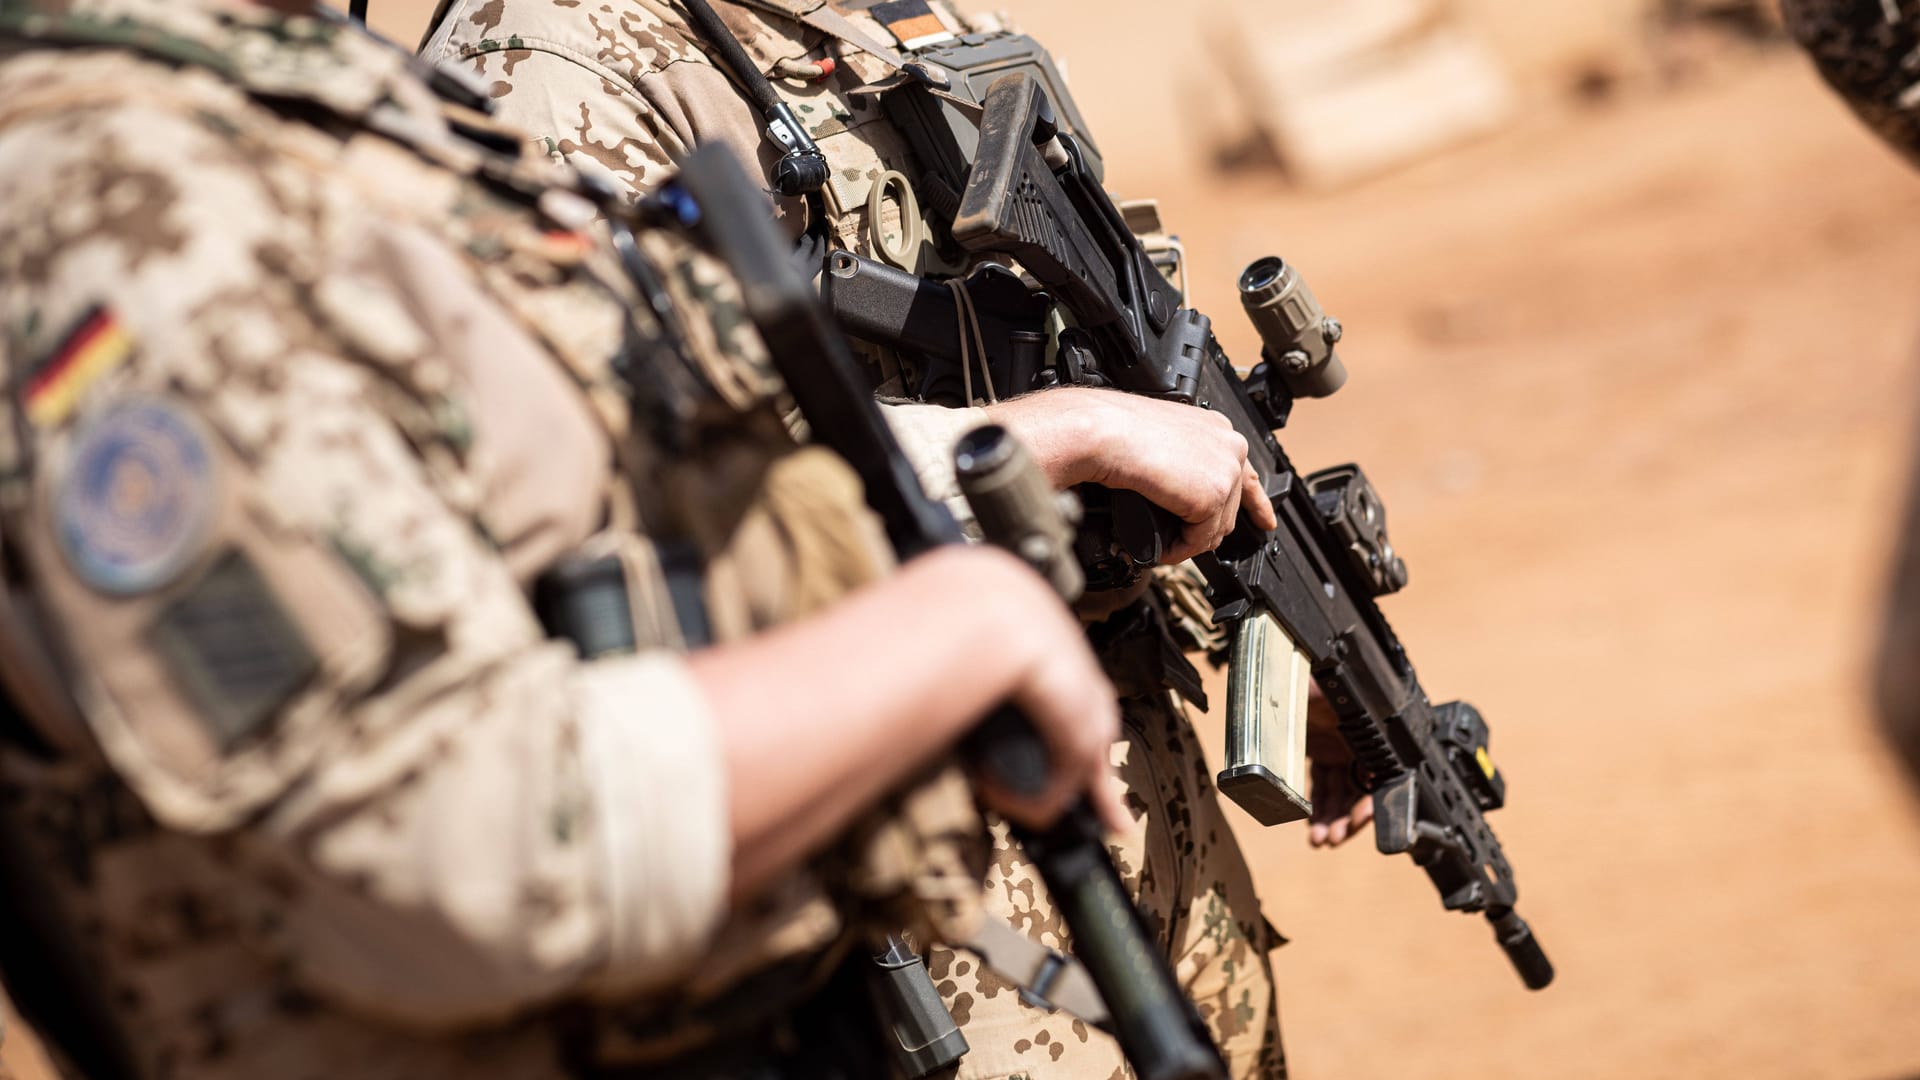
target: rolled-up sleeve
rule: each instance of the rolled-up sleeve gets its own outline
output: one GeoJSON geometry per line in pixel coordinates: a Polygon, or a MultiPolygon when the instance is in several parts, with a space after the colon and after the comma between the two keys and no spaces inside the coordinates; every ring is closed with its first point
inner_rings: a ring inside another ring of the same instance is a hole
{"type": "Polygon", "coordinates": [[[677,973],[699,956],[726,909],[731,847],[720,744],[704,699],[680,658],[665,654],[591,664],[579,672],[583,756],[593,774],[588,782],[597,799],[608,876],[606,890],[609,919],[609,983],[645,982],[644,973],[677,973]],[[633,722],[632,702],[645,701],[658,713],[676,720],[663,728],[645,729],[633,722]]]}

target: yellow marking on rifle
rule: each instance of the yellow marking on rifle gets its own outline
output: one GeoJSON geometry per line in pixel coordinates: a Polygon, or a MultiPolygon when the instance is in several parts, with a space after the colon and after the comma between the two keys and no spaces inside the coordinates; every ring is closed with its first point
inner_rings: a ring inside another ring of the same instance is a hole
{"type": "Polygon", "coordinates": [[[1475,753],[1475,758],[1483,772],[1489,780],[1493,779],[1495,772],[1495,767],[1485,747],[1478,747],[1475,753]]]}

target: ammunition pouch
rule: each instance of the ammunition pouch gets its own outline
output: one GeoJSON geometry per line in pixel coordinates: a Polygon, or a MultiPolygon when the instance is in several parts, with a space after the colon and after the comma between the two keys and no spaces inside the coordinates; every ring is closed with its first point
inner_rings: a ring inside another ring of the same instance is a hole
{"type": "Polygon", "coordinates": [[[1159,696],[1171,688],[1190,704],[1204,711],[1209,705],[1200,674],[1186,656],[1172,630],[1164,600],[1156,590],[1150,590],[1137,601],[1088,629],[1089,640],[1120,697],[1131,698],[1159,696]]]}

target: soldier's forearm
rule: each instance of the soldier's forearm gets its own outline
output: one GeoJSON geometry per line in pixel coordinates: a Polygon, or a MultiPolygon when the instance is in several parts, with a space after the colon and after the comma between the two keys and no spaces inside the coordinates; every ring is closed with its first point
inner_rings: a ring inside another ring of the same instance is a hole
{"type": "Polygon", "coordinates": [[[908,778],[1014,690],[1033,652],[1025,611],[1050,600],[1038,582],[1002,554],[985,550],[955,550],[929,555],[820,615],[744,642],[695,654],[689,666],[706,697],[722,741],[734,852],[732,894],[745,897],[823,846],[863,808],[908,778]],[[860,663],[826,663],[822,657],[856,657],[860,663]]]}

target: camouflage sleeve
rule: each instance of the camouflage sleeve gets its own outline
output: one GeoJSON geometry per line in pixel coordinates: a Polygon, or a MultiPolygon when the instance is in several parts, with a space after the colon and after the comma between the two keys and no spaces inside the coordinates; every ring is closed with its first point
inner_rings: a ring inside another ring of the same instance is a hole
{"type": "Polygon", "coordinates": [[[1915,55],[1920,52],[1920,17],[1886,0],[1782,0],[1780,7],[1785,26],[1813,60],[1822,77],[1878,135],[1913,162],[1920,163],[1920,99],[1915,99],[1915,55]]]}
{"type": "Polygon", "coordinates": [[[628,192],[642,192],[660,183],[690,148],[671,127],[665,126],[656,111],[633,87],[620,85],[602,73],[560,54],[538,50],[514,57],[504,53],[479,53],[466,62],[493,86],[496,119],[530,134],[533,143],[549,156],[586,173],[604,176],[628,192]]]}
{"type": "Polygon", "coordinates": [[[917,403],[889,402],[883,404],[882,412],[908,460],[912,463],[919,481],[930,497],[943,501],[963,524],[971,522],[973,515],[959,488],[954,466],[954,449],[961,436],[990,420],[982,408],[957,408],[917,403]]]}
{"type": "Polygon", "coordinates": [[[760,120],[751,105],[679,28],[638,4],[606,16],[570,5],[548,11],[535,4],[522,5],[514,14],[526,23],[521,33],[502,36],[503,28],[484,23],[498,5],[456,0],[421,52],[430,61],[464,64],[490,88],[498,120],[529,133],[547,153],[586,172],[605,174],[634,195],[661,183],[675,163],[696,147],[716,142],[730,146],[753,173],[770,165],[771,150],[763,145],[760,120]],[[602,28],[600,18],[616,20],[602,28]]]}
{"type": "Polygon", "coordinates": [[[0,129],[0,354],[12,392],[0,406],[0,507],[79,703],[108,761],[164,828],[205,838],[226,870],[209,888],[257,911],[261,947],[314,990],[398,1022],[458,1026],[584,990],[658,987],[691,965],[724,912],[729,857],[721,759],[706,706],[680,660],[666,653],[585,665],[542,635],[512,564],[515,543],[596,520],[607,446],[546,421],[588,418],[575,389],[438,240],[400,221],[381,221],[318,160],[272,155],[228,116],[154,105],[73,111],[0,129]],[[550,498],[551,483],[514,486],[518,476],[585,476],[578,505],[504,517],[501,500],[550,498]],[[511,432],[536,442],[557,472],[530,466],[511,432]],[[474,370],[511,380],[518,396],[473,387],[474,370]]]}

